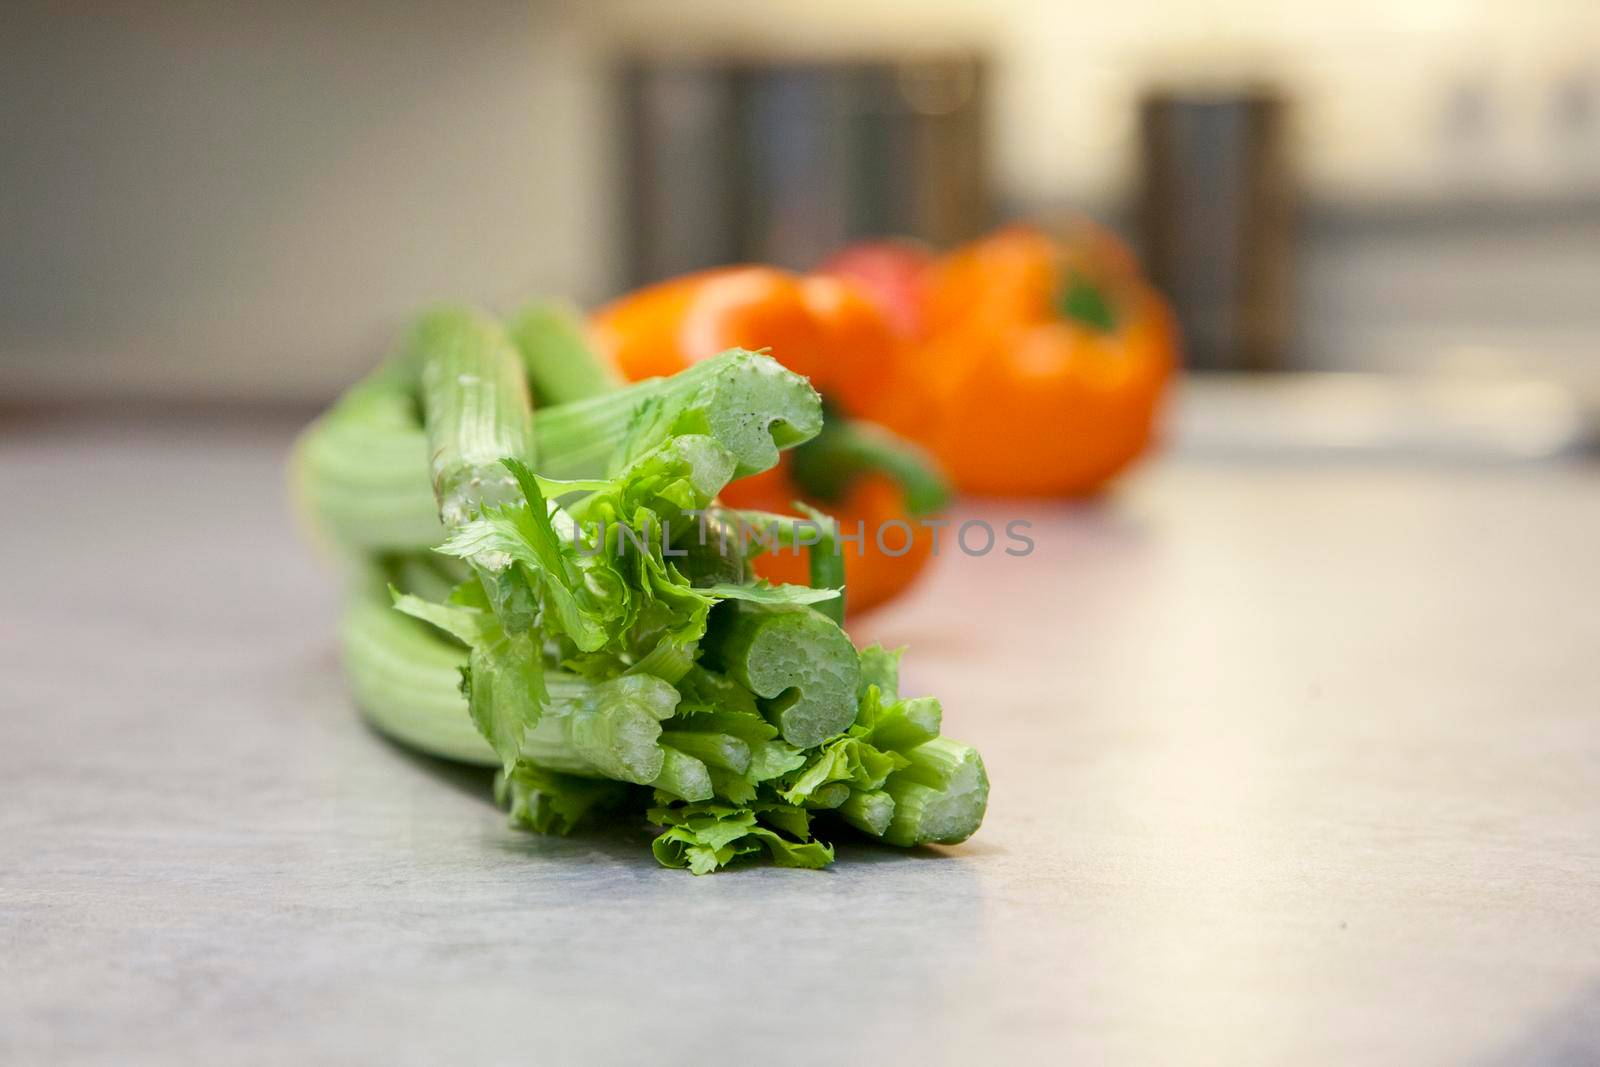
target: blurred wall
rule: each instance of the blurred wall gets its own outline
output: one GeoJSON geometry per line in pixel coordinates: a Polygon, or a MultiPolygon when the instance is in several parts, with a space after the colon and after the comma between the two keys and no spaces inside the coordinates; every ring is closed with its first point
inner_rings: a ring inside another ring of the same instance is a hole
{"type": "Polygon", "coordinates": [[[1600,122],[1600,3],[1590,0],[1128,0],[1111,4],[1034,0],[923,0],[915,5],[861,0],[676,0],[618,0],[604,7],[610,34],[651,48],[672,40],[693,48],[747,48],[784,52],[848,49],[877,51],[976,43],[992,56],[992,159],[1001,207],[1012,216],[1084,210],[1121,222],[1134,172],[1137,102],[1146,86],[1225,86],[1260,79],[1281,87],[1292,101],[1291,149],[1304,199],[1294,274],[1292,367],[1411,371],[1443,369],[1516,370],[1576,377],[1600,387],[1600,122]]]}
{"type": "Polygon", "coordinates": [[[1000,205],[1011,213],[1120,209],[1131,172],[1134,99],[1146,83],[1271,77],[1296,97],[1296,145],[1312,209],[1304,235],[1296,361],[1303,366],[1411,368],[1437,365],[1497,344],[1540,367],[1595,366],[1600,280],[1600,5],[1590,0],[1362,0],[1284,5],[1273,0],[1129,0],[1111,5],[1032,0],[573,0],[356,3],[147,0],[125,4],[6,5],[0,100],[0,403],[90,395],[320,401],[372,363],[417,304],[455,295],[501,305],[534,290],[602,299],[620,279],[620,185],[607,75],[617,51],[893,52],[976,43],[993,57],[993,168],[1000,205]]]}
{"type": "Polygon", "coordinates": [[[451,3],[163,2],[7,6],[0,97],[0,401],[122,395],[215,399],[321,400],[373,363],[402,319],[426,301],[456,296],[497,303],[537,290],[593,299],[605,288],[610,223],[599,78],[571,11],[558,3],[470,2],[451,3]]]}
{"type": "Polygon", "coordinates": [[[1053,0],[763,0],[673,0],[615,0],[597,5],[611,33],[654,47],[702,48],[729,45],[803,52],[844,48],[891,50],[955,42],[979,42],[995,57],[997,179],[1008,195],[1023,201],[1112,196],[1129,175],[1137,96],[1150,83],[1200,84],[1261,77],[1285,86],[1296,100],[1298,145],[1306,174],[1319,196],[1345,201],[1492,193],[1523,196],[1600,192],[1600,5],[1591,0],[1128,0],[1110,4],[1053,0]]]}

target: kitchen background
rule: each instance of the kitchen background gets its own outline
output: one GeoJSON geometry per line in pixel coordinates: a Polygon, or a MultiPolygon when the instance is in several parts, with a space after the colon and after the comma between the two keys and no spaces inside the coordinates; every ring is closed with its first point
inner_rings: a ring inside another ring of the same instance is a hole
{"type": "MultiPolygon", "coordinates": [[[[642,138],[672,145],[694,92],[639,99],[640,71],[795,70],[795,63],[876,63],[895,108],[936,117],[970,105],[973,122],[917,162],[880,148],[885,165],[919,167],[907,187],[922,188],[965,166],[977,177],[928,236],[959,238],[999,220],[1085,211],[1139,236],[1140,198],[1161,175],[1239,165],[1239,111],[1217,110],[1164,165],[1152,159],[1140,104],[1159,95],[1202,107],[1266,96],[1277,109],[1267,136],[1293,204],[1282,220],[1282,368],[1536,379],[1535,408],[1600,394],[1600,5],[1584,0],[1444,0],[1284,4],[1256,0],[1127,0],[1113,5],[997,0],[723,2],[202,3],[160,0],[133,4],[8,4],[0,100],[0,404],[11,410],[122,400],[308,406],[323,402],[374,362],[419,303],[460,296],[503,307],[530,293],[564,293],[590,305],[675,262],[648,259],[644,240],[659,230],[689,260],[712,253],[692,240],[719,219],[640,161],[642,138]],[[914,63],[955,64],[921,93],[914,63]]],[[[781,262],[805,252],[768,232],[759,248],[781,262]]],[[[801,147],[794,168],[816,164],[801,147]]]]}

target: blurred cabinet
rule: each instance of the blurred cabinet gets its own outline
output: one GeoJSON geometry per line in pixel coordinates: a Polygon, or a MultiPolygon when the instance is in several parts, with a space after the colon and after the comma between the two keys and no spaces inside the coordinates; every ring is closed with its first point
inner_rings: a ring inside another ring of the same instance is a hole
{"type": "Polygon", "coordinates": [[[626,63],[621,76],[626,135],[628,280],[635,284],[718,264],[756,260],[801,269],[812,266],[851,239],[899,233],[946,245],[977,234],[991,218],[985,143],[987,74],[980,59],[963,55],[875,61],[771,62],[737,59],[697,60],[637,58],[626,63]]]}

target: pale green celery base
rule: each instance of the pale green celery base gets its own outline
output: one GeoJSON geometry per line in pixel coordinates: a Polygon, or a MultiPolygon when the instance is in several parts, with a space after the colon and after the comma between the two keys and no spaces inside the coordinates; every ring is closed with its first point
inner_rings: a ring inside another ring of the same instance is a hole
{"type": "Polygon", "coordinates": [[[953,844],[965,840],[980,827],[986,809],[989,784],[980,755],[971,747],[941,736],[910,751],[911,766],[891,776],[884,788],[896,805],[884,841],[905,847],[925,843],[953,844]]]}
{"type": "Polygon", "coordinates": [[[882,837],[888,830],[896,807],[894,799],[884,790],[866,791],[852,789],[849,796],[837,811],[848,823],[867,834],[876,837],[882,837]]]}
{"type": "MultiPolygon", "coordinates": [[[[347,611],[342,628],[345,668],[359,708],[378,730],[408,746],[434,756],[482,766],[498,766],[501,762],[470,720],[466,700],[459,688],[461,667],[466,663],[466,650],[435,634],[427,624],[411,619],[372,598],[358,598],[347,611]]],[[[553,704],[523,742],[523,757],[551,770],[588,777],[603,776],[567,742],[562,705],[573,706],[589,690],[589,683],[574,676],[551,672],[545,678],[553,704]]]]}
{"type": "Polygon", "coordinates": [[[714,791],[708,768],[702,761],[670,747],[664,747],[664,759],[661,773],[651,784],[657,789],[689,802],[708,800],[713,797],[714,791]]]}

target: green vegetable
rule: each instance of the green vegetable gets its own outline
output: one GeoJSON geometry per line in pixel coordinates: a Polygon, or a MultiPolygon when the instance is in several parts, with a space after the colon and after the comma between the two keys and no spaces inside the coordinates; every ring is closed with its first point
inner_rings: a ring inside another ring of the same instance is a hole
{"type": "MultiPolygon", "coordinates": [[[[733,478],[760,472],[776,464],[778,451],[815,436],[822,423],[820,400],[805,380],[786,371],[768,357],[734,349],[667,379],[654,379],[580,401],[540,410],[528,448],[538,456],[537,472],[546,479],[569,480],[605,478],[618,455],[638,456],[653,446],[689,433],[710,437],[734,458],[733,478]]],[[[416,369],[419,355],[414,347],[406,351],[414,359],[398,361],[354,388],[304,434],[296,450],[294,477],[305,508],[322,532],[338,546],[369,551],[428,550],[443,540],[438,503],[428,481],[431,468],[429,439],[422,426],[416,369]]],[[[503,458],[533,459],[532,455],[510,454],[503,458]]]]}
{"type": "Polygon", "coordinates": [[[788,743],[806,749],[844,731],[856,718],[859,663],[856,651],[835,622],[809,609],[736,602],[724,610],[719,626],[708,642],[710,652],[730,678],[757,696],[762,713],[788,743]]]}
{"type": "Polygon", "coordinates": [[[450,528],[467,519],[486,503],[515,500],[517,485],[501,461],[507,456],[531,459],[532,420],[525,374],[508,335],[499,324],[478,313],[448,308],[426,315],[415,327],[402,360],[420,367],[423,415],[429,450],[433,489],[443,523],[450,528]]]}
{"type": "Polygon", "coordinates": [[[299,442],[294,467],[302,508],[354,575],[341,637],[355,701],[380,731],[435,756],[499,768],[494,793],[516,827],[562,834],[600,818],[642,819],[660,828],[652,850],[660,863],[704,873],[745,858],[798,867],[825,867],[835,854],[818,832],[847,827],[900,845],[960,841],[977,829],[987,800],[987,780],[976,751],[942,737],[938,701],[898,696],[898,652],[855,648],[838,624],[843,582],[836,552],[813,552],[812,587],[775,586],[753,579],[748,558],[767,547],[833,536],[832,522],[721,510],[715,499],[729,480],[773,466],[780,450],[811,438],[821,426],[820,402],[807,383],[763,355],[735,350],[672,377],[623,387],[591,356],[571,312],[539,305],[520,314],[510,332],[480,312],[444,308],[422,317],[393,361],[350,391],[299,442]]]}
{"type": "Polygon", "coordinates": [[[840,815],[853,826],[870,836],[881,837],[888,831],[895,808],[894,799],[884,790],[867,791],[851,789],[848,798],[838,808],[840,815]]]}
{"type": "Polygon", "coordinates": [[[624,383],[614,368],[598,359],[589,347],[581,314],[569,305],[553,301],[539,301],[526,306],[513,317],[510,326],[511,335],[523,359],[534,397],[540,406],[555,405],[599,395],[621,388],[624,383]]]}
{"type": "Polygon", "coordinates": [[[626,789],[621,784],[603,779],[581,777],[554,772],[523,761],[512,770],[499,772],[495,782],[495,796],[498,803],[508,808],[511,824],[542,833],[568,834],[593,813],[618,806],[626,799],[626,789]]]}
{"type": "Polygon", "coordinates": [[[955,843],[967,839],[980,825],[987,801],[988,781],[982,762],[975,749],[940,736],[905,753],[911,763],[903,770],[889,776],[884,788],[895,803],[893,818],[883,837],[888,843],[904,846],[926,843],[955,843]]]}
{"type": "Polygon", "coordinates": [[[950,487],[938,473],[937,465],[920,446],[891,433],[874,423],[829,415],[823,430],[794,453],[791,469],[793,480],[811,496],[829,501],[843,499],[851,483],[865,473],[880,473],[892,479],[903,491],[906,510],[912,515],[930,515],[943,509],[949,502],[950,487]]]}

